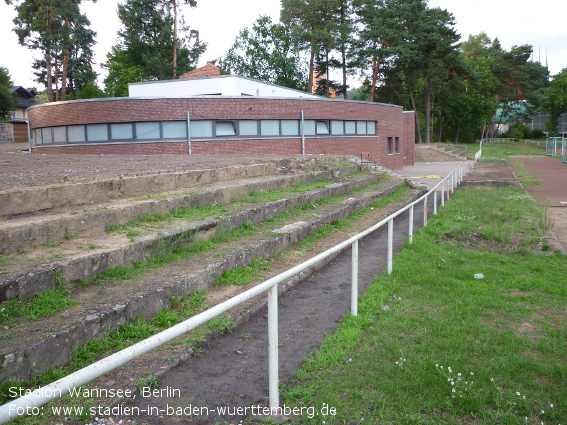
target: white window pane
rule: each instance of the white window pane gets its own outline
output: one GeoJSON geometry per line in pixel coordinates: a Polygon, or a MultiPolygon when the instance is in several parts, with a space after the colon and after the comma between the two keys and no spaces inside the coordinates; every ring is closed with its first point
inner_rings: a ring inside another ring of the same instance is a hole
{"type": "Polygon", "coordinates": [[[357,129],[356,134],[367,134],[367,128],[366,121],[357,121],[356,123],[356,127],[357,129]]]}
{"type": "Polygon", "coordinates": [[[345,134],[356,134],[356,122],[354,121],[345,121],[345,134]]]}
{"type": "Polygon", "coordinates": [[[277,136],[280,134],[279,131],[279,120],[261,120],[261,135],[264,136],[277,136]]]}
{"type": "Polygon", "coordinates": [[[172,138],[187,139],[187,121],[167,121],[162,123],[163,138],[172,138]]]}
{"type": "Polygon", "coordinates": [[[213,137],[212,126],[212,121],[191,121],[190,124],[191,138],[208,137],[213,137]]]}
{"type": "Polygon", "coordinates": [[[52,139],[52,133],[51,128],[43,128],[42,130],[42,134],[43,144],[52,144],[53,140],[52,139]]]}
{"type": "Polygon", "coordinates": [[[69,143],[78,142],[85,142],[85,130],[84,125],[75,125],[71,126],[68,126],[67,130],[68,136],[68,141],[69,143]]]}
{"type": "Polygon", "coordinates": [[[239,121],[239,135],[244,136],[257,136],[258,134],[258,124],[256,120],[243,120],[239,121]]]}
{"type": "Polygon", "coordinates": [[[376,122],[374,121],[367,121],[367,134],[371,135],[375,135],[376,133],[376,122]]]}
{"type": "Polygon", "coordinates": [[[326,121],[317,121],[317,134],[329,134],[329,132],[328,125],[326,121]]]}
{"type": "Polygon", "coordinates": [[[343,121],[338,121],[334,120],[332,121],[331,122],[331,134],[336,135],[340,135],[344,134],[344,128],[343,121]]]}
{"type": "Polygon", "coordinates": [[[316,127],[315,120],[304,120],[304,135],[315,135],[316,133],[315,131],[316,127]]]}
{"type": "Polygon", "coordinates": [[[133,139],[133,127],[131,123],[123,123],[119,124],[110,124],[111,130],[111,140],[118,140],[133,139]]]}
{"type": "Polygon", "coordinates": [[[236,134],[236,130],[233,122],[216,122],[215,124],[216,136],[235,136],[236,134]]]}
{"type": "Polygon", "coordinates": [[[282,135],[294,136],[299,135],[299,121],[297,120],[282,120],[281,123],[281,127],[282,135]]]}
{"type": "Polygon", "coordinates": [[[106,124],[90,124],[86,126],[87,130],[87,139],[89,142],[104,141],[108,141],[108,132],[106,124]]]}
{"type": "Polygon", "coordinates": [[[160,133],[159,122],[136,122],[136,139],[139,140],[160,139],[160,133]]]}
{"type": "Polygon", "coordinates": [[[41,133],[41,129],[37,129],[35,130],[34,131],[34,137],[35,143],[36,145],[40,145],[42,144],[41,133]]]}
{"type": "Polygon", "coordinates": [[[66,143],[66,127],[62,126],[63,127],[54,127],[53,130],[53,139],[54,143],[66,143]]]}

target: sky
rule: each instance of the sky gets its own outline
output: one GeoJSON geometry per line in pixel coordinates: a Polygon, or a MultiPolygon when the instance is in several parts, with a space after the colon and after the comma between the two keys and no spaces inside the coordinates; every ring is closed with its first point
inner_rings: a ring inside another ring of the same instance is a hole
{"type": "MultiPolygon", "coordinates": [[[[453,13],[456,23],[455,27],[464,42],[470,34],[476,35],[484,31],[491,39],[498,38],[504,49],[509,50],[513,45],[531,44],[534,49],[534,60],[540,60],[543,65],[547,62],[552,76],[567,67],[567,26],[560,10],[562,2],[555,0],[513,0],[477,0],[473,1],[451,0],[428,0],[429,7],[439,7],[453,13]]],[[[280,0],[198,0],[198,8],[182,7],[186,22],[191,28],[199,30],[201,40],[208,42],[208,48],[199,61],[200,66],[225,54],[233,43],[239,31],[250,26],[261,15],[270,15],[274,21],[279,21],[280,0]]],[[[42,86],[35,82],[31,67],[35,53],[19,45],[16,34],[12,30],[15,10],[0,0],[0,37],[1,45],[0,66],[7,68],[15,84],[27,87],[36,87],[41,90],[42,86]]],[[[106,59],[106,55],[116,42],[116,33],[120,25],[116,10],[118,1],[98,0],[96,4],[86,0],[81,8],[91,22],[91,28],[97,32],[97,43],[94,47],[95,71],[100,74],[98,81],[99,86],[103,87],[104,71],[100,66],[106,59]]],[[[360,82],[351,79],[350,84],[355,86],[360,82]]],[[[331,79],[340,77],[331,74],[331,79]]]]}

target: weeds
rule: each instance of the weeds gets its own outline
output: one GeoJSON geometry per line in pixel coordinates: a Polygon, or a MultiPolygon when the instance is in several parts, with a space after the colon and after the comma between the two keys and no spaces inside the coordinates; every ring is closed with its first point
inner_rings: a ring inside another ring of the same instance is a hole
{"type": "Polygon", "coordinates": [[[265,259],[254,258],[249,266],[240,267],[230,270],[225,270],[219,278],[213,284],[219,286],[225,285],[228,286],[243,286],[255,280],[262,279],[262,271],[269,271],[271,268],[270,264],[265,259]]]}

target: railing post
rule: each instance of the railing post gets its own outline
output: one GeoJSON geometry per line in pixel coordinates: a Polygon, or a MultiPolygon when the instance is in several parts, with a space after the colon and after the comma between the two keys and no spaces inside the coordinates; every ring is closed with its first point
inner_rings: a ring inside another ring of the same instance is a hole
{"type": "Polygon", "coordinates": [[[450,198],[451,192],[450,188],[450,184],[449,179],[446,180],[447,186],[447,200],[451,199],[450,198]]]}
{"type": "Polygon", "coordinates": [[[409,219],[409,229],[408,231],[409,241],[410,245],[413,241],[413,224],[414,209],[413,205],[412,205],[409,210],[409,216],[408,221],[409,219]]]}
{"type": "Polygon", "coordinates": [[[427,224],[428,214],[428,197],[425,197],[424,200],[424,207],[423,220],[423,224],[424,228],[427,224]]]}
{"type": "Polygon", "coordinates": [[[269,405],[270,409],[277,409],[279,406],[279,396],[278,345],[278,289],[276,284],[268,292],[268,339],[269,361],[269,405]]]}
{"type": "Polygon", "coordinates": [[[358,239],[352,243],[351,247],[352,255],[352,269],[351,273],[352,277],[351,298],[351,313],[354,317],[358,315],[357,303],[358,299],[358,239]]]}
{"type": "Polygon", "coordinates": [[[433,192],[433,213],[434,215],[437,214],[437,190],[436,188],[433,192]]]}
{"type": "Polygon", "coordinates": [[[445,185],[444,181],[441,185],[441,206],[444,206],[445,200],[445,185]]]}
{"type": "Polygon", "coordinates": [[[388,239],[387,260],[387,268],[388,274],[392,274],[392,270],[393,248],[393,219],[388,220],[388,239]]]}

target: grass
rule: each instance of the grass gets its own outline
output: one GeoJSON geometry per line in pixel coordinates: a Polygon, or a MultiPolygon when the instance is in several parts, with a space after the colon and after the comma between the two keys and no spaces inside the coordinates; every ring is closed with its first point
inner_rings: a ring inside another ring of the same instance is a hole
{"type": "Polygon", "coordinates": [[[392,275],[380,274],[359,301],[359,317],[347,316],[335,332],[325,339],[321,348],[303,365],[294,378],[282,388],[282,402],[289,406],[314,406],[317,413],[325,405],[336,409],[336,415],[297,418],[293,424],[343,424],[347,423],[390,424],[558,424],[567,417],[567,365],[562,360],[567,349],[567,320],[564,314],[567,297],[565,281],[567,258],[561,253],[548,254],[532,250],[531,244],[543,234],[541,208],[520,189],[465,188],[456,192],[440,213],[430,219],[427,227],[416,232],[413,243],[395,257],[392,275]],[[473,277],[481,272],[485,277],[479,281],[473,277]]]}
{"type": "Polygon", "coordinates": [[[217,286],[243,286],[255,280],[261,279],[263,271],[269,271],[271,267],[267,260],[256,258],[252,260],[250,265],[229,270],[225,270],[222,274],[213,284],[217,286]]]}
{"type": "Polygon", "coordinates": [[[26,300],[16,299],[4,303],[0,309],[0,324],[7,326],[13,326],[14,322],[17,317],[22,317],[26,319],[35,321],[42,317],[50,317],[75,305],[79,302],[71,296],[69,291],[65,288],[61,288],[57,287],[40,293],[26,300]]]}
{"type": "MultiPolygon", "coordinates": [[[[545,155],[545,150],[539,149],[536,147],[519,143],[513,144],[505,143],[492,144],[483,144],[482,149],[482,155],[479,161],[482,162],[505,162],[508,156],[520,155],[539,156],[545,155]]],[[[475,145],[475,153],[478,149],[478,145],[475,145]]]]}

